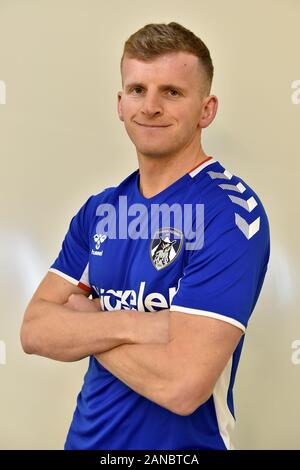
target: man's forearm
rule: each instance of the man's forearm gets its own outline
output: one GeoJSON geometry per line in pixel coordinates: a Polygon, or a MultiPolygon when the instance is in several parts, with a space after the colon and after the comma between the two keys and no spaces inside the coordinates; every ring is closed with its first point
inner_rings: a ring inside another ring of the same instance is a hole
{"type": "Polygon", "coordinates": [[[160,326],[155,314],[145,313],[141,316],[130,311],[92,312],[77,312],[62,305],[40,299],[30,306],[30,319],[23,324],[21,334],[22,345],[26,352],[62,361],[75,361],[94,354],[109,350],[119,345],[126,344],[154,342],[160,342],[159,330],[160,326]],[[157,328],[159,334],[155,334],[157,328]]]}
{"type": "Polygon", "coordinates": [[[53,359],[64,361],[75,361],[90,355],[108,350],[121,344],[133,342],[133,338],[129,316],[127,314],[121,315],[119,311],[113,312],[77,312],[66,307],[55,303],[46,301],[41,299],[31,306],[30,320],[24,322],[21,333],[22,344],[26,352],[39,355],[53,359]]]}
{"type": "Polygon", "coordinates": [[[176,377],[179,371],[175,372],[176,366],[174,363],[172,352],[172,342],[165,344],[125,344],[117,347],[109,351],[96,355],[96,359],[107,369],[114,375],[129,386],[134,391],[165,408],[175,413],[179,409],[180,405],[178,402],[179,391],[175,388],[179,386],[176,377]]]}

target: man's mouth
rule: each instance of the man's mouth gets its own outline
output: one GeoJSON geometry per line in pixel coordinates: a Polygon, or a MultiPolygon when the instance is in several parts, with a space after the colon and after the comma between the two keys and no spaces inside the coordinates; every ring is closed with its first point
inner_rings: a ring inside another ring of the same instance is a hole
{"type": "Polygon", "coordinates": [[[137,124],[143,127],[152,128],[163,128],[170,127],[170,125],[160,125],[154,124],[156,125],[144,124],[140,123],[136,121],[133,121],[137,124]]]}

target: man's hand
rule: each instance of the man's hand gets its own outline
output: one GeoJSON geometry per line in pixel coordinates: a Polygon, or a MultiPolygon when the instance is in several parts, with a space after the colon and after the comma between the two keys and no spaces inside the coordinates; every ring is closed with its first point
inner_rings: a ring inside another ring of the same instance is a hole
{"type": "MultiPolygon", "coordinates": [[[[132,324],[132,343],[138,343],[147,344],[151,343],[156,344],[167,344],[170,340],[170,315],[169,310],[165,310],[154,312],[141,312],[133,310],[130,310],[130,321],[132,324]]],[[[99,298],[91,300],[82,294],[71,294],[68,299],[68,300],[64,305],[73,310],[81,312],[92,312],[101,311],[101,308],[99,298]]]]}
{"type": "Polygon", "coordinates": [[[83,294],[71,294],[68,299],[66,303],[64,304],[63,305],[73,310],[77,311],[86,312],[90,312],[101,311],[101,308],[99,298],[93,299],[94,300],[89,299],[83,294]]]}
{"type": "Polygon", "coordinates": [[[170,314],[169,310],[165,309],[160,311],[152,312],[144,312],[132,310],[130,311],[135,323],[134,332],[136,339],[135,343],[148,344],[152,343],[155,344],[166,344],[171,341],[170,332],[170,314]]]}

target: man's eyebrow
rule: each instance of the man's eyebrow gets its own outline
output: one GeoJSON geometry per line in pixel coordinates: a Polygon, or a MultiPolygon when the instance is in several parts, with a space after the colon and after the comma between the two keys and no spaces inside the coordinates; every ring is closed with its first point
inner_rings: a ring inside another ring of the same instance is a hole
{"type": "MultiPolygon", "coordinates": [[[[183,92],[183,93],[187,91],[186,89],[180,86],[174,84],[168,83],[170,84],[164,84],[159,86],[159,89],[161,90],[170,89],[174,89],[183,92]]],[[[131,83],[130,83],[125,86],[125,90],[127,91],[132,88],[137,87],[145,88],[147,86],[141,82],[133,82],[131,83]]]]}

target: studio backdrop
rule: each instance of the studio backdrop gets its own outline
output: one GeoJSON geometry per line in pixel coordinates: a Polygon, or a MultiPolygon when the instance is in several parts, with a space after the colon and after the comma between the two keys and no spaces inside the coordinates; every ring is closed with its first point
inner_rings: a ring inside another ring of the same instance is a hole
{"type": "Polygon", "coordinates": [[[0,147],[1,169],[0,281],[1,297],[0,330],[0,449],[62,449],[88,363],[87,359],[72,363],[65,363],[25,354],[21,348],[19,333],[24,311],[36,288],[57,256],[71,219],[88,197],[118,183],[137,168],[136,151],[117,115],[117,93],[121,88],[120,63],[124,42],[135,31],[148,23],[176,21],[197,34],[209,48],[215,68],[215,75],[211,92],[219,97],[219,108],[215,121],[202,134],[204,151],[218,160],[232,173],[241,177],[258,193],[268,215],[271,232],[271,258],[262,292],[248,326],[234,390],[237,421],[233,441],[237,449],[300,449],[300,355],[299,282],[300,58],[300,2],[296,0],[190,0],[140,1],[102,0],[0,0],[0,147]]]}

